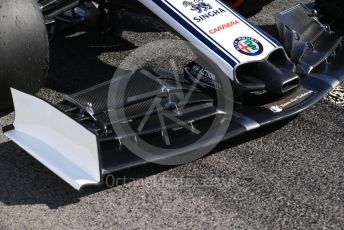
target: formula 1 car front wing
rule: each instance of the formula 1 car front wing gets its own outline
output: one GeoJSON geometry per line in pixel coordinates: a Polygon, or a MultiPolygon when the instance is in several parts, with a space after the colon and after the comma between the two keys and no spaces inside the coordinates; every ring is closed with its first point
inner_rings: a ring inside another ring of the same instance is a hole
{"type": "Polygon", "coordinates": [[[281,39],[281,43],[248,21],[218,0],[192,1],[153,0],[141,2],[173,28],[186,39],[204,56],[217,65],[223,75],[227,77],[233,85],[235,102],[231,115],[219,109],[215,98],[204,89],[192,87],[192,83],[207,78],[203,85],[208,90],[217,90],[216,74],[209,78],[211,72],[198,63],[192,63],[184,68],[183,81],[176,82],[170,77],[157,74],[143,69],[128,75],[124,73],[118,80],[104,83],[75,94],[66,96],[66,100],[54,106],[41,99],[13,89],[12,92],[16,114],[14,124],[4,128],[4,133],[21,147],[77,190],[89,185],[98,185],[104,183],[105,176],[114,172],[150,162],[158,163],[162,160],[176,157],[195,151],[201,151],[209,146],[250,131],[296,115],[311,107],[344,80],[344,51],[341,45],[343,38],[332,31],[328,25],[322,23],[316,12],[301,4],[275,16],[281,39]],[[124,144],[127,138],[140,145],[139,137],[159,147],[164,147],[168,150],[164,152],[154,152],[146,159],[132,153],[131,146],[124,144]],[[221,122],[211,125],[217,118],[221,121],[227,120],[230,124],[223,135],[215,135],[210,139],[197,141],[197,145],[192,145],[199,135],[210,129],[216,130],[221,128],[221,122]],[[130,90],[123,92],[123,96],[109,103],[108,98],[113,87],[121,91],[122,80],[129,81],[130,90]],[[142,120],[156,98],[160,99],[158,105],[153,109],[145,127],[140,127],[138,120],[142,120]],[[129,124],[135,132],[117,133],[113,124],[129,124]],[[187,103],[182,104],[178,99],[178,92],[193,91],[187,103]],[[160,111],[168,111],[169,120],[161,124],[159,115],[160,111]],[[114,112],[122,111],[126,117],[111,117],[114,112]],[[166,131],[170,133],[169,140],[165,138],[166,131]]]}

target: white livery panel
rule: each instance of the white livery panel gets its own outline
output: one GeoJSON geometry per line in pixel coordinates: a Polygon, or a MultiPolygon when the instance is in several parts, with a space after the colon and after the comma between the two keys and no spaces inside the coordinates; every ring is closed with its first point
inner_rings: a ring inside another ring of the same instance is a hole
{"type": "Polygon", "coordinates": [[[233,80],[233,70],[238,64],[261,60],[265,58],[274,50],[280,46],[279,43],[246,20],[232,9],[219,0],[152,0],[150,1],[144,0],[139,1],[161,18],[215,63],[233,80]]]}

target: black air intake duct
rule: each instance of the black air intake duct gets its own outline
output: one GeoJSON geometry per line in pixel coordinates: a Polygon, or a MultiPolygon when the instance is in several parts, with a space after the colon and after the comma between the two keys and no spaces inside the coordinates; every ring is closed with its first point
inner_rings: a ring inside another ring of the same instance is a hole
{"type": "Polygon", "coordinates": [[[265,90],[271,93],[276,94],[285,94],[290,92],[294,90],[299,87],[300,83],[300,79],[299,75],[295,72],[296,68],[294,64],[289,60],[282,49],[273,52],[269,57],[269,58],[262,61],[254,62],[243,64],[237,67],[235,72],[236,80],[239,86],[239,90],[243,92],[251,92],[265,90]]]}

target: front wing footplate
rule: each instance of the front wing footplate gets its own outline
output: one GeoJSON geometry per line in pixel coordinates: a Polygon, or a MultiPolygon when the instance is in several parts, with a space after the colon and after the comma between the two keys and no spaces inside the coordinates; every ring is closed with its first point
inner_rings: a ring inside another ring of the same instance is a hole
{"type": "Polygon", "coordinates": [[[86,185],[97,184],[101,182],[101,170],[99,162],[100,158],[97,136],[48,103],[40,99],[21,92],[12,88],[12,93],[15,109],[15,120],[14,124],[4,129],[5,135],[11,139],[35,158],[63,179],[77,190],[86,185]]]}

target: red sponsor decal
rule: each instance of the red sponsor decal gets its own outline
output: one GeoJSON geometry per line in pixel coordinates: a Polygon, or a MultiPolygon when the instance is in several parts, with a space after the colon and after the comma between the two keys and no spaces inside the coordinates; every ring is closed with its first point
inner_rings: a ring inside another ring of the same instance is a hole
{"type": "Polygon", "coordinates": [[[232,21],[217,27],[210,30],[209,32],[210,34],[214,34],[218,32],[222,31],[237,25],[241,23],[237,20],[234,21],[232,21]]]}

